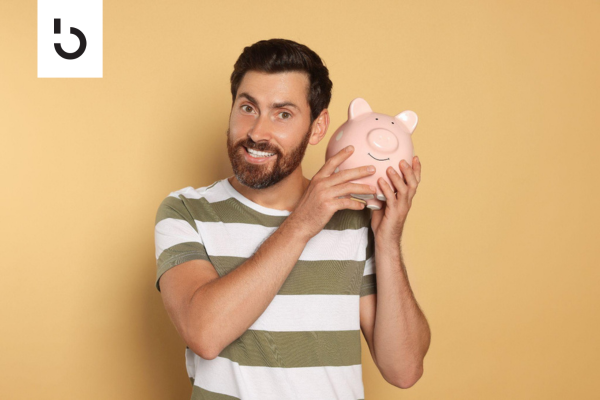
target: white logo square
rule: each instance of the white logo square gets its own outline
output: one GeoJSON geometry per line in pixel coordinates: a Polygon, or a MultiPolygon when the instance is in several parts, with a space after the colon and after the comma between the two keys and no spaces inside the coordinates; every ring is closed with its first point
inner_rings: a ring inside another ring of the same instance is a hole
{"type": "Polygon", "coordinates": [[[102,0],[38,0],[38,78],[102,78],[103,74],[103,7],[102,0]]]}

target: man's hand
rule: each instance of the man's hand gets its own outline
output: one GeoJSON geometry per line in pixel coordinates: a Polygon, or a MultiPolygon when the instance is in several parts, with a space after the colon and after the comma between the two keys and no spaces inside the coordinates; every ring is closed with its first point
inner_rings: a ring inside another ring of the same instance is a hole
{"type": "Polygon", "coordinates": [[[345,209],[361,210],[365,207],[364,203],[350,199],[350,194],[375,194],[377,189],[369,185],[347,182],[371,175],[376,171],[368,171],[368,166],[362,166],[334,173],[335,169],[352,154],[354,150],[353,146],[347,146],[352,148],[350,152],[344,148],[327,160],[321,169],[315,174],[300,200],[293,213],[288,217],[302,229],[309,239],[320,232],[338,210],[345,209]]]}
{"type": "Polygon", "coordinates": [[[375,236],[387,237],[399,240],[402,234],[404,224],[414,196],[421,178],[421,165],[417,156],[413,157],[412,167],[402,159],[399,166],[404,178],[404,180],[392,166],[387,169],[387,173],[397,192],[382,178],[377,181],[386,199],[384,207],[379,210],[374,210],[371,219],[371,227],[375,236]]]}

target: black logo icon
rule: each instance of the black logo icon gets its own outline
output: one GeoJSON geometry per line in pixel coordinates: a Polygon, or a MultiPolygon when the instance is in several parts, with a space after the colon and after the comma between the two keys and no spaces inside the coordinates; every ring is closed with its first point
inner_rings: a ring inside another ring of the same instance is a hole
{"type": "MultiPolygon", "coordinates": [[[[69,60],[73,60],[79,58],[86,51],[87,41],[85,36],[78,28],[70,27],[70,33],[78,37],[80,43],[79,47],[75,52],[71,53],[64,51],[60,43],[54,43],[55,49],[59,56],[65,59],[69,60]]],[[[61,34],[61,18],[54,18],[54,34],[61,34]]]]}

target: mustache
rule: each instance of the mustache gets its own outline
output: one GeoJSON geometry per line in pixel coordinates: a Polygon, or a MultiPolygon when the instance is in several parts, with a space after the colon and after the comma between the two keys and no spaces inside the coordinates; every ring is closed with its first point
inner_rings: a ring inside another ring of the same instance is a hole
{"type": "MultiPolygon", "coordinates": [[[[269,145],[260,145],[255,142],[246,140],[236,145],[234,145],[234,148],[240,147],[244,147],[258,151],[262,151],[270,153],[274,153],[279,154],[279,153],[276,149],[272,149],[268,147],[265,147],[269,145]]],[[[228,128],[226,132],[229,139],[230,132],[230,129],[228,128]]],[[[230,143],[229,140],[228,138],[228,143],[230,143]]]]}

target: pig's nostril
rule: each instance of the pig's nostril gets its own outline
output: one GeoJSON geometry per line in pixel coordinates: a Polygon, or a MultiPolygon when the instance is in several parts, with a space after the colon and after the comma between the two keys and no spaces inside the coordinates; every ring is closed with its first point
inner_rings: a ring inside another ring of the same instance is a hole
{"type": "Polygon", "coordinates": [[[370,131],[367,136],[367,140],[370,146],[376,150],[385,153],[393,152],[397,149],[399,144],[397,138],[395,134],[385,129],[378,128],[370,131]]]}

